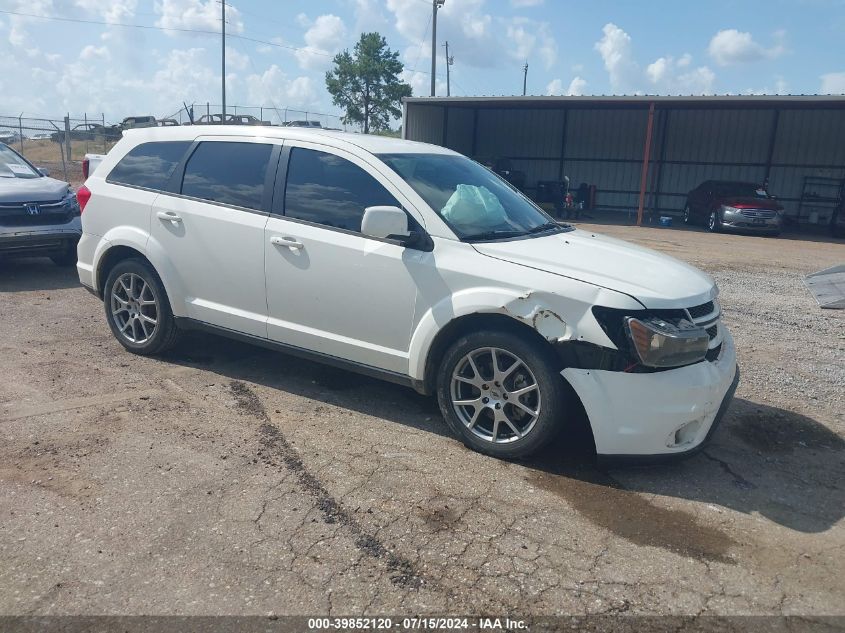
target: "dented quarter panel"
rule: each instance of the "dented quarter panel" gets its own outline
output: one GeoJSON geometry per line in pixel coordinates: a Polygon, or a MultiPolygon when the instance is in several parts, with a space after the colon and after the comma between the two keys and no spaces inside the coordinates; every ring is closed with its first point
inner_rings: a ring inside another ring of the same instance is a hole
{"type": "Polygon", "coordinates": [[[454,319],[473,314],[503,314],[531,327],[551,343],[572,340],[584,341],[616,349],[593,317],[591,307],[597,305],[636,310],[643,307],[628,295],[577,280],[564,278],[544,271],[515,266],[511,263],[490,258],[482,268],[471,263],[478,255],[471,245],[453,240],[437,239],[434,251],[408,265],[419,267],[413,274],[419,283],[414,328],[409,353],[410,362],[409,375],[416,380],[423,380],[429,350],[439,331],[454,319]]]}

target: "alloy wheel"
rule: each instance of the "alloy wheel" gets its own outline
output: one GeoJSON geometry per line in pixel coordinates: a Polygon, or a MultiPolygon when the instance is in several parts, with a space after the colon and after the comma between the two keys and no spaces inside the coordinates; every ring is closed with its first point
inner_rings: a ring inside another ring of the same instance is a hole
{"type": "Polygon", "coordinates": [[[540,415],[542,401],[540,387],[533,373],[526,363],[513,353],[500,348],[488,347],[474,350],[465,355],[456,365],[451,379],[451,394],[452,406],[459,419],[473,434],[486,441],[494,444],[509,443],[523,438],[532,431],[540,415]]]}
{"type": "Polygon", "coordinates": [[[683,216],[683,220],[685,224],[689,224],[690,222],[690,210],[688,205],[687,207],[685,207],[683,216]]]}
{"type": "Polygon", "coordinates": [[[119,276],[115,281],[111,289],[110,300],[111,313],[118,331],[126,340],[137,345],[145,343],[154,336],[158,324],[159,312],[158,300],[152,286],[137,274],[128,272],[119,276]]]}

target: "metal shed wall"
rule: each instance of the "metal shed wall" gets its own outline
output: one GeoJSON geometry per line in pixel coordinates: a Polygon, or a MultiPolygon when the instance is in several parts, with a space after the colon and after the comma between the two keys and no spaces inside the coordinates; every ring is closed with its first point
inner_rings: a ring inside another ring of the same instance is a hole
{"type": "MultiPolygon", "coordinates": [[[[738,180],[762,183],[768,178],[770,191],[782,201],[788,215],[796,215],[806,175],[845,179],[845,99],[805,103],[798,97],[773,100],[748,98],[708,98],[656,101],[645,208],[658,213],[682,211],[687,192],[708,179],[738,180]]],[[[570,178],[573,188],[584,182],[596,185],[598,208],[634,211],[637,207],[650,98],[617,102],[595,99],[588,104],[572,99],[526,98],[520,99],[419,99],[406,102],[405,138],[444,145],[487,164],[504,157],[510,159],[514,169],[526,172],[528,193],[532,193],[538,181],[570,178]]]]}

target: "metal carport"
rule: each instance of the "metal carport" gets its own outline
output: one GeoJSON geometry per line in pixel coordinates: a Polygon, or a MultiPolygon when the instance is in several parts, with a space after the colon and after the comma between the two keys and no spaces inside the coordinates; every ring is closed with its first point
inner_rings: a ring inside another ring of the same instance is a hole
{"type": "Polygon", "coordinates": [[[761,183],[768,181],[770,192],[782,201],[787,215],[798,221],[823,223],[829,219],[845,180],[845,96],[725,96],[691,97],[648,96],[570,97],[413,97],[403,103],[403,137],[449,147],[484,163],[504,158],[526,174],[526,191],[533,194],[539,181],[559,181],[568,175],[574,187],[582,182],[597,186],[596,208],[634,212],[642,205],[651,214],[680,213],[688,191],[707,179],[737,180],[761,183]]]}

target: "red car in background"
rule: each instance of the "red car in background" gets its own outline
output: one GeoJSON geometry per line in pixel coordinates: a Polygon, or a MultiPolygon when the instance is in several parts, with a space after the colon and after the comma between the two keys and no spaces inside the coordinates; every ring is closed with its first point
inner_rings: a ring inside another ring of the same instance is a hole
{"type": "Polygon", "coordinates": [[[732,231],[763,233],[776,236],[781,232],[783,220],[783,207],[759,185],[754,183],[710,180],[704,182],[688,193],[684,214],[684,223],[689,224],[705,224],[711,232],[732,231]]]}

